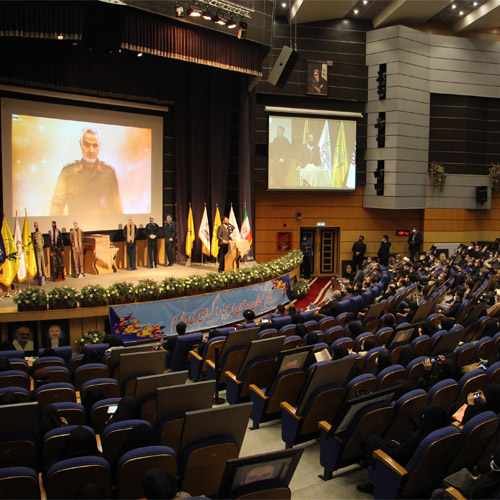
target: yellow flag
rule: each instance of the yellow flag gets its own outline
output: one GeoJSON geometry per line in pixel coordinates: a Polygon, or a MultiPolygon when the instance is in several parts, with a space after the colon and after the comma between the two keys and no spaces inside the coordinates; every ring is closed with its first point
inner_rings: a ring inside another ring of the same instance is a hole
{"type": "Polygon", "coordinates": [[[347,150],[346,146],[345,133],[343,120],[340,125],[337,141],[333,157],[333,164],[332,187],[340,188],[344,186],[349,169],[348,158],[347,160],[346,153],[347,150]]]}
{"type": "Polygon", "coordinates": [[[307,136],[309,135],[308,124],[308,119],[306,119],[303,133],[303,144],[307,144],[307,136]]]}
{"type": "Polygon", "coordinates": [[[37,274],[37,266],[36,262],[34,246],[31,235],[27,213],[25,211],[25,217],[22,236],[22,241],[25,255],[26,267],[27,271],[31,278],[35,277],[37,274]]]}
{"type": "Polygon", "coordinates": [[[211,255],[216,258],[217,258],[219,249],[219,242],[217,236],[218,227],[221,225],[221,220],[219,210],[217,205],[216,209],[215,220],[214,219],[211,247],[211,255]]]}
{"type": "Polygon", "coordinates": [[[191,257],[193,245],[196,237],[195,234],[195,230],[194,226],[193,215],[191,205],[189,208],[187,230],[185,248],[185,252],[187,257],[191,257]]]}
{"type": "Polygon", "coordinates": [[[0,282],[7,286],[10,286],[15,278],[17,273],[18,267],[17,247],[16,245],[10,229],[4,216],[1,232],[5,250],[5,256],[6,258],[1,268],[0,278],[0,282]]]}

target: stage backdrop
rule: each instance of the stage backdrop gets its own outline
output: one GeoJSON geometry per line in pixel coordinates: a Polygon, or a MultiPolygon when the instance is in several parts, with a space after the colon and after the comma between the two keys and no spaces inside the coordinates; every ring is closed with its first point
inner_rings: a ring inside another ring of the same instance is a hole
{"type": "Polygon", "coordinates": [[[290,275],[288,274],[280,278],[246,287],[208,294],[152,302],[123,305],[110,307],[110,316],[111,330],[113,334],[121,335],[126,342],[156,337],[163,334],[173,334],[177,323],[184,320],[187,324],[187,331],[192,332],[219,327],[242,320],[244,309],[251,309],[258,315],[274,310],[278,305],[291,301],[290,275]]]}

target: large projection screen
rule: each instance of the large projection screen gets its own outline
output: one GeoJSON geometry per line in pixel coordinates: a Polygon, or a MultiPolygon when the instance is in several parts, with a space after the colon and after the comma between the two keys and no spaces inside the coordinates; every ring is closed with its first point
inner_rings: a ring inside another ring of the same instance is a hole
{"type": "Polygon", "coordinates": [[[151,215],[161,224],[162,218],[162,152],[163,118],[158,116],[25,100],[2,98],[2,163],[4,212],[12,229],[16,212],[23,219],[26,210],[31,223],[37,220],[43,233],[50,229],[52,220],[56,220],[59,228],[69,230],[76,219],[83,231],[111,230],[123,227],[131,215],[138,226],[147,224],[151,215]]]}
{"type": "Polygon", "coordinates": [[[279,115],[269,115],[268,190],[354,190],[356,175],[356,120],[319,118],[279,115]]]}

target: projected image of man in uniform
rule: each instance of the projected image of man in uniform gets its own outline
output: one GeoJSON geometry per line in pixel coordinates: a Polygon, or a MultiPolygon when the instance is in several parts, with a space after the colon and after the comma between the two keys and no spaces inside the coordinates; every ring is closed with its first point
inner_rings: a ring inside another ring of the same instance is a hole
{"type": "Polygon", "coordinates": [[[82,158],[65,165],[59,175],[51,202],[50,215],[75,215],[83,213],[87,215],[107,215],[123,213],[119,187],[115,169],[111,166],[99,159],[100,143],[100,135],[98,129],[92,125],[83,127],[80,142],[82,158]]]}

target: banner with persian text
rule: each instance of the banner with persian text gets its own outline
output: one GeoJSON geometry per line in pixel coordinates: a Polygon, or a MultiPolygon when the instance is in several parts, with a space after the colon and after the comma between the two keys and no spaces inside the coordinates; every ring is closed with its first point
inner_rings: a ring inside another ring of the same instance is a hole
{"type": "Polygon", "coordinates": [[[162,335],[175,333],[175,326],[180,321],[185,321],[187,325],[187,331],[191,332],[220,327],[243,320],[243,311],[250,308],[258,316],[274,310],[277,306],[291,300],[290,276],[288,274],[280,278],[246,287],[233,289],[207,294],[151,302],[112,306],[109,310],[111,329],[112,333],[123,337],[124,342],[154,338],[162,335]]]}

